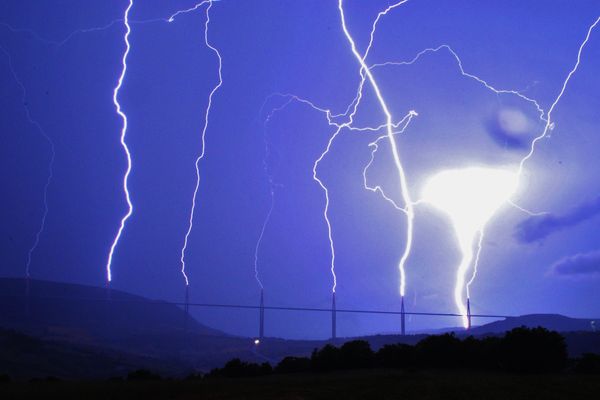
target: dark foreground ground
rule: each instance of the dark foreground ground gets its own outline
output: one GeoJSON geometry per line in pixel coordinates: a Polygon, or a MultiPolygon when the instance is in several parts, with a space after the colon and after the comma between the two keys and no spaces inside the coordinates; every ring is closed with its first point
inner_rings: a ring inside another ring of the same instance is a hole
{"type": "Polygon", "coordinates": [[[16,382],[0,384],[0,399],[36,399],[49,398],[72,399],[145,399],[312,399],[455,399],[459,400],[476,399],[528,399],[594,399],[600,392],[600,375],[555,374],[521,375],[459,371],[449,372],[426,371],[408,372],[377,370],[342,372],[316,375],[312,374],[285,375],[253,378],[173,381],[114,381],[76,382],[46,381],[23,383],[16,382]]]}

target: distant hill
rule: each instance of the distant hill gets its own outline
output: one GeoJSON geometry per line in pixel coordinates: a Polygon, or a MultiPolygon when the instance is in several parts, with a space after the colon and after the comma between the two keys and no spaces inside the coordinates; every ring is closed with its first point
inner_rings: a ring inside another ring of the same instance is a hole
{"type": "MultiPolygon", "coordinates": [[[[469,332],[470,334],[477,335],[492,333],[502,333],[520,326],[533,327],[541,326],[553,331],[564,332],[572,332],[585,331],[590,332],[594,330],[592,322],[597,320],[589,319],[578,319],[556,314],[532,314],[508,318],[472,328],[469,332]]],[[[598,319],[596,323],[600,323],[600,319],[598,319]]]]}
{"type": "Polygon", "coordinates": [[[428,334],[440,334],[454,332],[459,335],[471,335],[500,334],[512,329],[523,326],[532,328],[541,326],[547,329],[562,332],[600,332],[600,318],[594,319],[589,319],[573,318],[557,314],[529,314],[521,316],[510,317],[481,325],[474,326],[468,331],[462,327],[451,327],[416,331],[410,333],[415,335],[428,334]]]}
{"type": "MultiPolygon", "coordinates": [[[[136,357],[155,358],[188,365],[189,369],[205,371],[223,364],[234,356],[249,360],[264,361],[266,357],[258,353],[252,338],[236,337],[205,326],[186,314],[180,307],[165,302],[152,300],[117,290],[110,290],[110,296],[105,288],[74,284],[34,280],[29,281],[29,295],[25,297],[26,283],[25,279],[0,278],[0,330],[18,332],[49,344],[48,351],[58,354],[69,353],[73,347],[91,349],[92,354],[101,350],[115,354],[122,351],[126,360],[136,357]]],[[[11,354],[7,344],[0,341],[0,354],[11,354]]],[[[22,357],[18,354],[13,354],[13,361],[7,364],[20,365],[22,357]]],[[[282,357],[286,355],[286,345],[280,346],[282,357]]],[[[311,345],[302,347],[308,351],[313,350],[311,345]]],[[[37,361],[32,364],[33,369],[37,368],[37,361]]]]}
{"type": "Polygon", "coordinates": [[[177,306],[159,301],[153,301],[143,297],[116,290],[109,290],[91,286],[36,280],[29,280],[28,296],[26,296],[26,279],[0,278],[0,326],[47,339],[67,340],[90,344],[104,344],[138,336],[188,333],[218,336],[226,336],[222,332],[201,325],[177,306]]]}
{"type": "Polygon", "coordinates": [[[165,376],[182,376],[190,372],[191,366],[183,362],[129,354],[124,352],[89,346],[62,342],[43,340],[12,331],[0,329],[0,375],[7,374],[13,379],[49,378],[70,379],[92,379],[118,377],[122,376],[133,370],[144,369],[155,371],[165,376]]]}
{"type": "MultiPolygon", "coordinates": [[[[149,299],[112,289],[109,299],[106,288],[35,280],[29,282],[29,296],[25,296],[26,282],[22,279],[0,278],[0,365],[10,366],[18,374],[24,374],[29,367],[33,376],[52,375],[84,377],[91,376],[104,376],[115,371],[126,371],[138,366],[154,365],[158,371],[160,364],[173,373],[182,369],[206,371],[215,367],[219,367],[232,358],[239,358],[250,361],[276,363],[287,355],[308,356],[313,349],[321,347],[330,340],[289,340],[267,337],[257,346],[252,338],[232,336],[200,324],[175,305],[149,299]],[[13,352],[14,339],[18,342],[31,343],[31,349],[21,346],[21,351],[13,352]],[[72,362],[86,367],[80,371],[67,366],[72,362]],[[23,334],[31,339],[20,337],[15,332],[23,334]]],[[[600,353],[600,332],[592,333],[591,320],[541,314],[509,318],[473,328],[467,333],[463,328],[449,329],[460,335],[498,335],[519,326],[542,326],[565,334],[572,357],[587,352],[600,353]]],[[[334,345],[340,345],[349,340],[362,339],[369,341],[375,350],[386,344],[399,343],[414,344],[425,337],[425,333],[416,335],[380,335],[340,338],[335,340],[334,345]]]]}

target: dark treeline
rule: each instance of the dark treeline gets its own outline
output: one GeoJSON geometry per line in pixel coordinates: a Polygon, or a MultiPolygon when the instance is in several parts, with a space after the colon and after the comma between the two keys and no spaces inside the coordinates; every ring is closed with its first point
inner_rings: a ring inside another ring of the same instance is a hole
{"type": "MultiPolygon", "coordinates": [[[[405,344],[394,344],[386,345],[374,352],[367,341],[361,340],[347,342],[339,348],[329,344],[313,351],[311,357],[286,357],[274,367],[267,363],[260,364],[244,362],[238,359],[231,360],[222,368],[213,369],[206,377],[249,377],[283,373],[321,372],[356,369],[384,368],[393,369],[468,369],[530,373],[557,372],[565,370],[569,361],[565,340],[560,334],[540,327],[531,329],[523,327],[508,331],[503,337],[467,338],[461,340],[452,333],[427,337],[414,346],[405,344]]],[[[573,371],[587,373],[600,373],[600,355],[586,355],[574,362],[573,371]]]]}

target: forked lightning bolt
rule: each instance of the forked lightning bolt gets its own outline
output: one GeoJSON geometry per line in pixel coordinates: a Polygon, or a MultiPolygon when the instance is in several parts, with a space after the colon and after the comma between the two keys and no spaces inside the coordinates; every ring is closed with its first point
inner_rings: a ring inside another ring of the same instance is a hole
{"type": "MultiPolygon", "coordinates": [[[[131,47],[129,40],[131,32],[131,27],[129,21],[129,15],[133,4],[133,0],[129,0],[129,4],[125,11],[123,21],[126,31],[124,36],[125,50],[122,57],[122,68],[117,85],[113,92],[113,101],[117,114],[122,118],[122,127],[121,131],[120,142],[125,153],[127,161],[127,167],[123,179],[123,190],[125,195],[127,206],[127,212],[122,218],[116,235],[111,245],[106,266],[107,282],[110,283],[112,279],[112,262],[115,249],[121,237],[127,221],[131,216],[133,212],[133,208],[128,187],[128,181],[132,167],[132,161],[131,154],[126,142],[126,138],[128,125],[128,120],[126,115],[123,111],[119,99],[119,94],[125,78],[127,70],[127,60],[131,47]]],[[[213,3],[209,1],[204,1],[193,8],[188,10],[178,11],[167,19],[150,20],[145,22],[164,21],[172,23],[177,15],[193,11],[202,5],[208,3],[206,27],[208,24],[208,10],[213,3]]],[[[186,281],[186,286],[189,282],[182,266],[182,271],[186,281]]],[[[196,163],[196,169],[198,172],[198,160],[196,163]]],[[[204,149],[204,132],[203,134],[203,151],[204,149]]],[[[207,45],[214,50],[209,44],[207,40],[207,45]]],[[[182,263],[183,261],[183,249],[182,251],[182,263]]],[[[187,234],[186,236],[186,245],[187,243],[187,234]]]]}
{"type": "MultiPolygon", "coordinates": [[[[364,56],[361,56],[356,49],[353,41],[346,28],[344,18],[342,2],[337,3],[341,15],[342,25],[344,31],[351,44],[353,53],[358,59],[361,66],[360,71],[361,80],[355,97],[347,109],[345,115],[349,113],[347,121],[342,124],[338,124],[332,123],[331,114],[328,110],[328,120],[331,126],[336,124],[337,128],[330,138],[325,149],[313,165],[313,178],[319,185],[322,189],[325,195],[325,204],[323,212],[324,219],[326,223],[331,254],[330,265],[330,269],[333,279],[332,292],[335,293],[337,285],[337,276],[335,270],[335,258],[336,256],[331,223],[329,219],[329,210],[330,204],[329,191],[326,185],[322,182],[318,176],[317,170],[320,163],[330,151],[333,143],[344,128],[352,129],[353,120],[362,99],[362,90],[367,76],[373,85],[374,81],[365,61],[372,47],[377,26],[381,18],[391,10],[405,3],[408,0],[404,0],[390,6],[384,11],[378,13],[377,17],[373,23],[370,33],[370,39],[366,50],[364,56]]],[[[404,291],[404,262],[401,261],[401,294],[403,297],[404,291]]],[[[388,115],[386,126],[390,133],[393,128],[393,123],[391,115],[388,115]]],[[[377,130],[378,128],[368,128],[358,129],[359,130],[377,130]]],[[[375,89],[377,93],[379,89],[375,89]]]]}
{"type": "MultiPolygon", "coordinates": [[[[588,29],[584,39],[581,43],[578,50],[575,64],[569,72],[562,85],[559,93],[546,113],[535,103],[538,110],[542,112],[540,119],[545,122],[543,130],[531,143],[529,151],[520,161],[517,172],[517,186],[524,172],[525,163],[534,155],[536,144],[547,136],[548,132],[554,128],[554,123],[551,118],[553,112],[564,93],[570,80],[577,70],[580,64],[583,51],[589,40],[592,32],[600,22],[600,15],[588,29]]],[[[478,249],[473,268],[473,274],[466,286],[467,298],[470,298],[470,287],[476,276],[482,248],[483,237],[485,233],[483,228],[480,233],[480,237],[478,243],[478,249]]],[[[532,216],[547,214],[544,212],[533,212],[525,209],[509,199],[508,204],[532,216]]]]}
{"type": "MultiPolygon", "coordinates": [[[[517,182],[522,177],[525,162],[533,155],[537,142],[546,137],[548,132],[553,128],[554,124],[551,119],[552,112],[558,103],[564,92],[569,81],[578,68],[581,58],[582,52],[590,37],[591,33],[600,21],[599,17],[588,29],[587,34],[578,51],[576,63],[567,76],[563,84],[560,92],[547,113],[542,108],[537,101],[524,95],[517,91],[511,90],[497,89],[482,79],[464,70],[462,62],[454,50],[449,45],[442,45],[435,48],[429,48],[422,51],[411,61],[399,62],[388,62],[371,65],[371,68],[375,68],[393,65],[409,65],[414,63],[422,56],[427,53],[434,52],[444,49],[448,51],[455,59],[462,75],[480,83],[490,90],[497,94],[509,94],[517,96],[535,106],[540,116],[540,120],[544,122],[544,128],[541,134],[532,141],[529,152],[521,159],[516,175],[517,182]]],[[[483,241],[485,233],[485,226],[482,226],[478,233],[479,237],[477,247],[477,252],[474,258],[473,267],[473,273],[470,279],[466,284],[467,298],[470,298],[470,287],[475,279],[483,245],[483,241]]],[[[456,294],[455,296],[457,305],[463,314],[467,312],[460,295],[464,283],[463,274],[466,272],[464,259],[457,277],[456,294]]],[[[507,203],[524,212],[531,215],[540,215],[545,213],[535,213],[525,209],[508,198],[507,203]]],[[[391,200],[379,186],[377,189],[386,200],[391,200]]],[[[465,255],[465,259],[472,259],[472,252],[468,251],[465,255]]],[[[405,209],[398,206],[392,201],[392,204],[401,211],[405,211],[405,209]]],[[[466,318],[463,319],[466,326],[466,318]]],[[[372,158],[367,168],[372,162],[372,158]]],[[[373,191],[373,188],[367,188],[373,191]]],[[[414,205],[421,201],[413,203],[414,205]]]]}
{"type": "MultiPolygon", "coordinates": [[[[368,184],[367,174],[369,169],[375,160],[375,156],[379,149],[379,142],[388,139],[388,135],[386,134],[376,138],[373,142],[369,143],[369,147],[372,149],[369,161],[363,169],[363,186],[365,189],[381,195],[383,199],[390,203],[396,210],[406,213],[406,208],[399,206],[392,198],[388,197],[380,185],[372,186],[368,184]]],[[[411,110],[401,121],[394,125],[394,129],[396,129],[402,125],[402,126],[399,130],[394,132],[394,134],[400,134],[404,132],[412,120],[412,118],[418,115],[417,111],[411,110]]]]}
{"type": "MultiPolygon", "coordinates": [[[[370,40],[362,58],[353,45],[353,51],[360,60],[360,81],[355,98],[351,102],[343,114],[334,114],[328,109],[317,106],[310,101],[291,94],[273,94],[278,96],[287,97],[287,101],[281,106],[274,109],[270,115],[275,111],[280,111],[293,101],[308,105],[315,110],[325,114],[329,125],[336,128],[330,137],[324,150],[313,165],[313,179],[319,184],[325,195],[325,203],[323,211],[323,216],[326,223],[331,256],[330,261],[330,269],[333,281],[332,286],[332,292],[335,293],[337,285],[337,276],[335,270],[335,256],[336,256],[331,224],[329,217],[330,198],[328,188],[318,176],[318,167],[322,160],[328,155],[335,140],[344,129],[362,132],[374,132],[384,129],[388,131],[387,137],[395,134],[394,129],[406,122],[407,125],[416,112],[412,111],[398,123],[394,124],[390,114],[386,123],[376,127],[353,127],[353,120],[361,101],[364,84],[368,76],[372,77],[364,60],[366,59],[372,47],[377,26],[381,19],[391,10],[403,4],[408,0],[404,0],[390,6],[378,14],[372,25],[370,33],[370,40]],[[343,123],[335,122],[339,119],[346,119],[343,123]]],[[[404,292],[405,282],[404,266],[410,247],[410,243],[404,253],[400,263],[401,278],[400,287],[402,296],[404,292]]],[[[341,1],[338,6],[342,17],[343,27],[347,36],[352,44],[353,42],[345,26],[341,1]]],[[[408,202],[407,208],[412,208],[412,203],[408,202]]],[[[411,211],[403,210],[409,215],[411,211]]],[[[400,131],[404,131],[405,126],[400,131]]],[[[407,195],[403,191],[403,196],[407,195]]],[[[412,226],[409,231],[412,232],[412,226]]],[[[408,235],[412,238],[412,234],[408,235]]]]}
{"type": "MultiPolygon", "coordinates": [[[[365,73],[376,95],[378,101],[382,110],[385,115],[387,137],[389,141],[400,184],[401,197],[402,197],[407,218],[406,240],[404,246],[404,250],[401,256],[398,266],[400,274],[400,296],[404,297],[405,293],[406,283],[405,265],[410,254],[412,246],[413,236],[414,211],[413,204],[409,191],[406,176],[395,140],[393,126],[393,118],[379,87],[379,86],[365,60],[366,56],[362,58],[357,49],[355,42],[347,27],[345,17],[343,5],[343,0],[338,0],[338,6],[341,20],[342,28],[351,48],[353,54],[361,67],[361,72],[365,73]]],[[[377,17],[376,22],[384,15],[392,9],[405,3],[407,1],[402,1],[388,7],[385,11],[380,12],[377,17]]],[[[374,28],[371,33],[371,43],[373,39],[374,28]]]]}
{"type": "MultiPolygon", "coordinates": [[[[131,32],[131,25],[164,22],[170,23],[175,21],[176,17],[195,11],[204,5],[209,4],[206,11],[207,19],[205,29],[205,42],[210,49],[216,52],[219,59],[219,85],[210,93],[209,104],[206,115],[206,121],[202,137],[202,153],[199,160],[204,156],[204,138],[212,96],[221,83],[221,58],[216,49],[209,44],[207,36],[209,18],[208,11],[215,0],[205,0],[190,8],[177,11],[167,18],[158,18],[143,20],[131,20],[129,16],[133,5],[133,0],[129,0],[128,5],[125,10],[123,18],[114,20],[102,26],[75,30],[59,41],[44,38],[31,29],[16,28],[4,22],[0,22],[0,26],[3,26],[14,33],[28,33],[41,42],[58,47],[62,46],[78,34],[104,31],[121,22],[125,25],[125,33],[123,38],[125,49],[121,59],[122,69],[116,85],[113,91],[113,101],[116,111],[122,122],[120,142],[126,157],[127,165],[123,180],[123,189],[127,205],[127,211],[120,221],[119,227],[110,247],[106,267],[106,279],[109,284],[112,279],[112,265],[114,253],[125,228],[126,223],[133,213],[133,206],[128,187],[128,180],[132,167],[132,157],[126,142],[128,123],[127,116],[123,110],[119,100],[120,93],[127,71],[127,60],[131,47],[129,39],[131,32]]],[[[52,153],[48,179],[46,184],[44,198],[45,210],[41,226],[33,246],[28,253],[27,270],[28,274],[31,255],[37,246],[40,234],[43,230],[47,211],[47,189],[52,179],[52,166],[54,159],[54,147],[50,140],[37,123],[33,122],[51,145],[52,153]]],[[[185,271],[185,264],[183,260],[184,247],[182,254],[182,272],[188,285],[188,281],[185,271]]],[[[194,195],[194,206],[197,190],[197,185],[194,195]]],[[[196,166],[197,173],[198,169],[197,161],[196,166]]],[[[186,244],[189,230],[186,237],[186,244]]]]}
{"type": "MultiPolygon", "coordinates": [[[[326,222],[331,255],[330,268],[333,280],[332,293],[336,292],[337,280],[335,268],[336,256],[331,223],[329,218],[330,200],[328,188],[318,176],[318,169],[321,162],[329,153],[335,140],[345,128],[351,131],[370,132],[385,131],[384,135],[378,137],[369,144],[371,151],[370,160],[363,170],[363,184],[365,189],[377,193],[407,217],[406,240],[398,265],[400,276],[399,294],[404,297],[406,289],[406,264],[411,252],[413,239],[414,207],[422,201],[412,202],[407,180],[395,138],[396,134],[403,133],[417,112],[411,110],[402,120],[395,122],[381,89],[372,71],[376,68],[394,65],[411,65],[425,54],[446,50],[454,57],[463,76],[478,82],[494,93],[515,95],[535,107],[544,126],[542,132],[533,139],[526,155],[522,157],[514,174],[518,186],[524,172],[526,162],[533,157],[538,143],[554,128],[552,114],[566,90],[570,80],[580,65],[582,53],[593,31],[600,22],[600,17],[590,26],[584,39],[579,46],[576,62],[563,82],[560,91],[546,113],[537,101],[513,90],[497,89],[484,80],[464,70],[462,62],[455,51],[447,45],[424,49],[410,61],[381,63],[368,66],[366,60],[373,43],[378,21],[391,10],[400,6],[409,0],[400,1],[379,12],[372,26],[369,43],[362,56],[357,49],[355,41],[347,26],[343,0],[337,0],[342,29],[353,55],[360,66],[360,82],[355,96],[343,114],[333,114],[329,109],[317,106],[311,102],[293,95],[278,95],[287,98],[286,102],[271,113],[281,110],[293,101],[308,105],[326,116],[328,125],[335,128],[325,148],[313,165],[313,178],[323,190],[325,197],[323,216],[326,222]],[[370,186],[367,181],[367,173],[374,161],[380,142],[385,140],[389,142],[400,187],[401,206],[379,186],[370,186]],[[363,87],[367,80],[375,93],[379,105],[385,117],[385,123],[375,127],[354,127],[354,119],[363,96],[363,87]]],[[[204,31],[204,43],[218,57],[218,82],[211,90],[204,116],[204,123],[201,135],[201,150],[195,161],[196,182],[193,193],[188,225],[181,251],[181,271],[187,287],[189,280],[186,271],[186,253],[191,232],[200,184],[200,162],[205,157],[206,137],[214,95],[223,84],[221,54],[209,41],[210,10],[213,4],[212,0],[202,1],[190,8],[176,12],[166,19],[162,18],[144,21],[131,21],[129,16],[134,0],[129,0],[123,18],[101,27],[76,30],[61,41],[46,40],[30,30],[16,29],[5,23],[0,24],[15,32],[27,31],[40,40],[60,47],[76,34],[107,29],[122,21],[126,30],[123,39],[126,46],[121,61],[122,69],[113,93],[113,101],[117,114],[122,122],[120,142],[126,157],[127,165],[122,184],[128,210],[121,219],[119,227],[110,249],[106,266],[106,280],[111,283],[113,255],[127,223],[133,212],[133,207],[128,187],[128,179],[132,169],[132,157],[126,142],[128,120],[119,100],[121,90],[127,71],[127,59],[131,48],[129,40],[132,23],[142,23],[159,21],[172,22],[180,15],[195,11],[207,4],[204,31]]],[[[486,219],[483,223],[474,225],[477,229],[462,236],[463,259],[459,268],[455,290],[455,300],[460,311],[464,315],[463,289],[466,289],[467,300],[470,298],[470,286],[475,279],[483,244],[486,219]],[[465,275],[471,262],[473,270],[471,278],[465,285],[465,275]],[[474,233],[478,235],[477,254],[473,255],[474,233]]],[[[31,259],[43,231],[48,210],[47,194],[52,178],[52,170],[55,154],[53,143],[36,121],[32,119],[29,108],[25,105],[26,115],[30,123],[34,124],[50,145],[52,154],[50,159],[48,176],[44,189],[44,211],[41,224],[27,258],[25,275],[29,276],[31,259]]],[[[274,207],[274,182],[269,175],[271,204],[261,229],[255,250],[254,266],[257,283],[263,288],[258,269],[258,252],[274,207]]],[[[1,48],[8,57],[11,70],[23,93],[23,101],[26,96],[25,88],[16,75],[9,54],[1,48]]],[[[543,213],[533,213],[521,207],[509,198],[503,201],[528,214],[537,215],[543,213]]],[[[453,221],[458,233],[460,226],[469,221],[453,221]]]]}
{"type": "Polygon", "coordinates": [[[517,173],[519,178],[522,176],[525,164],[534,154],[537,143],[546,137],[549,131],[554,128],[554,124],[551,119],[551,115],[564,93],[570,80],[577,70],[581,61],[581,56],[584,48],[587,44],[590,38],[592,32],[600,22],[600,15],[588,29],[587,33],[578,50],[576,61],[573,67],[569,72],[563,83],[560,91],[548,110],[545,120],[546,123],[542,132],[532,141],[529,152],[521,159],[517,173]]]}

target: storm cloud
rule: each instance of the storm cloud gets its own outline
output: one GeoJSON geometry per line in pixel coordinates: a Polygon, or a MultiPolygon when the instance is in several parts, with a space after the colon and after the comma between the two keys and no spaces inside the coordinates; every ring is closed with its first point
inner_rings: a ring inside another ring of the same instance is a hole
{"type": "Polygon", "coordinates": [[[554,233],[576,225],[597,215],[600,214],[600,195],[593,200],[579,205],[571,209],[566,213],[562,215],[551,214],[551,213],[529,217],[517,225],[515,231],[514,235],[521,243],[531,243],[545,238],[554,233]]]}
{"type": "Polygon", "coordinates": [[[558,261],[550,267],[550,271],[551,275],[581,277],[600,276],[600,250],[578,254],[564,258],[558,261]]]}

